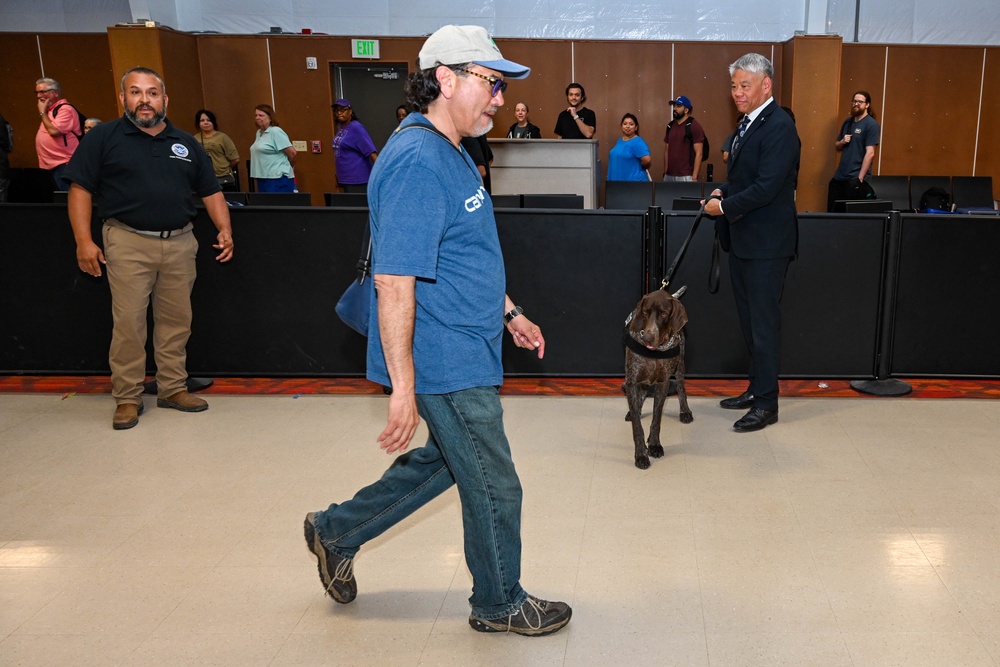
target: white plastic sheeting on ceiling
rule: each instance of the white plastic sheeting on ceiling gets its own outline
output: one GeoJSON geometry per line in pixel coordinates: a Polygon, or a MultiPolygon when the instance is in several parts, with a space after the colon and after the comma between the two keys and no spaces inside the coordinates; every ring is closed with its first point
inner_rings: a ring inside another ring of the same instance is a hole
{"type": "MultiPolygon", "coordinates": [[[[267,32],[274,26],[295,34],[306,28],[314,32],[345,36],[420,36],[448,23],[483,25],[497,36],[506,38],[781,42],[804,31],[809,0],[647,0],[614,3],[602,0],[4,0],[0,2],[0,31],[59,32],[103,32],[108,25],[149,18],[179,30],[245,34],[267,32]]],[[[1000,3],[996,0],[860,0],[860,21],[856,22],[857,0],[827,0],[825,31],[841,35],[846,42],[854,41],[856,28],[859,42],[879,43],[1000,45],[1000,3]]]]}

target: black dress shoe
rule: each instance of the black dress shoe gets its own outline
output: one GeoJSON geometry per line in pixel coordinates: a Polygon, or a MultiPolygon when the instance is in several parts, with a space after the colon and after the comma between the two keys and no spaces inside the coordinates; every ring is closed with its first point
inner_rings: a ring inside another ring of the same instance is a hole
{"type": "Polygon", "coordinates": [[[778,420],[778,410],[769,410],[755,407],[735,423],[733,427],[736,432],[748,432],[760,430],[769,425],[776,423],[778,420]]]}
{"type": "Polygon", "coordinates": [[[720,406],[725,409],[746,409],[752,407],[754,403],[754,395],[748,391],[743,392],[740,396],[723,399],[720,403],[720,406]]]}

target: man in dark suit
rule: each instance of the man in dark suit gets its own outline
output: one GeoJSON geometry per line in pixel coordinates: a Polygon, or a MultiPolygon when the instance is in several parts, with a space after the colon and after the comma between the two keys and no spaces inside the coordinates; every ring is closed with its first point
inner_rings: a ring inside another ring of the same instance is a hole
{"type": "Polygon", "coordinates": [[[750,356],[748,389],[739,396],[722,400],[721,407],[729,409],[750,409],[734,426],[735,431],[744,432],[759,430],[778,421],[778,381],[780,326],[780,301],[788,263],[796,255],[798,232],[794,194],[801,145],[794,123],[772,97],[773,65],[760,54],[747,54],[730,65],[733,99],[738,110],[744,115],[730,151],[727,183],[713,192],[705,207],[706,214],[716,216],[723,247],[730,251],[730,270],[735,300],[743,334],[750,356]]]}

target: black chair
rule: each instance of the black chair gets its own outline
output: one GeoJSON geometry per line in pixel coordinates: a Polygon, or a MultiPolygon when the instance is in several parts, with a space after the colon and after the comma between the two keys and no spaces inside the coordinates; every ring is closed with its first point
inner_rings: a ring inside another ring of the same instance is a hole
{"type": "Polygon", "coordinates": [[[659,181],[654,183],[654,199],[653,204],[667,210],[673,205],[674,200],[686,198],[701,198],[703,193],[703,183],[695,181],[659,181]]]}
{"type": "Polygon", "coordinates": [[[564,194],[524,194],[522,197],[522,204],[523,208],[545,208],[568,209],[584,209],[584,199],[583,195],[564,194]]]}
{"type": "Polygon", "coordinates": [[[68,191],[53,191],[52,194],[52,203],[64,204],[68,204],[68,191]]]}
{"type": "Polygon", "coordinates": [[[617,181],[613,180],[606,183],[605,200],[605,210],[640,210],[645,211],[653,204],[653,184],[648,181],[617,181]]]}
{"type": "Polygon", "coordinates": [[[996,200],[993,194],[992,176],[954,176],[952,180],[952,199],[957,208],[983,208],[996,209],[996,200]]]}
{"type": "Polygon", "coordinates": [[[874,175],[869,179],[878,201],[891,201],[893,209],[902,211],[911,210],[909,192],[909,177],[893,175],[874,175]]]}
{"type": "Polygon", "coordinates": [[[491,197],[494,209],[499,208],[522,208],[522,196],[509,194],[504,195],[494,194],[491,197]]]}
{"type": "Polygon", "coordinates": [[[844,212],[849,213],[879,213],[894,210],[894,203],[889,200],[876,200],[847,200],[843,202],[844,206],[844,212]]]}
{"type": "Polygon", "coordinates": [[[910,204],[909,208],[912,210],[918,209],[922,195],[928,190],[932,188],[941,188],[951,196],[951,178],[948,176],[910,176],[910,204]]]}
{"type": "Polygon", "coordinates": [[[247,206],[301,206],[306,207],[311,206],[311,193],[290,192],[269,193],[251,192],[247,194],[247,206]]]}
{"type": "Polygon", "coordinates": [[[352,207],[367,208],[368,204],[367,193],[362,193],[328,192],[324,194],[325,205],[328,207],[352,207]]]}
{"type": "Polygon", "coordinates": [[[701,198],[685,197],[674,199],[670,210],[679,211],[698,211],[701,207],[701,198]]]}
{"type": "Polygon", "coordinates": [[[223,191],[222,193],[225,199],[230,205],[241,206],[247,206],[247,193],[243,192],[237,192],[223,191]]]}

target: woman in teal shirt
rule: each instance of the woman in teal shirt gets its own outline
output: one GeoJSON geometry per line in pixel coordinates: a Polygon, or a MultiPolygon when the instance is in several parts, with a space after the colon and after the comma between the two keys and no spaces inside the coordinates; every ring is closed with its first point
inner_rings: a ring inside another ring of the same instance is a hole
{"type": "Polygon", "coordinates": [[[621,122],[622,136],[611,150],[609,154],[608,180],[643,181],[650,180],[647,171],[651,163],[651,159],[649,147],[639,135],[639,124],[635,115],[626,112],[621,122]]]}
{"type": "Polygon", "coordinates": [[[256,179],[258,192],[296,192],[294,177],[294,166],[297,154],[286,133],[280,128],[272,106],[265,104],[255,106],[255,122],[258,128],[255,140],[250,149],[251,159],[250,176],[256,179]]]}

